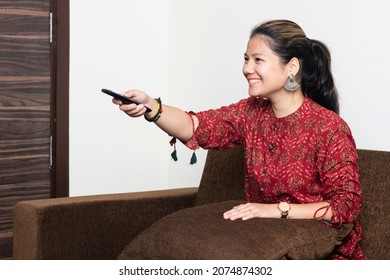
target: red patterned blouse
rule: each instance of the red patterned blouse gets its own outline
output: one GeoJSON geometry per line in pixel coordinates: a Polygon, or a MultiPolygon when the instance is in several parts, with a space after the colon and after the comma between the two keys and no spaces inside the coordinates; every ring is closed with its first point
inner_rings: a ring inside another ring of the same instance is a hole
{"type": "Polygon", "coordinates": [[[261,203],[277,203],[281,201],[287,201],[291,203],[306,203],[326,201],[330,203],[333,213],[330,223],[324,222],[333,227],[340,227],[342,223],[353,223],[354,227],[350,233],[334,251],[330,257],[332,259],[364,259],[360,243],[362,232],[360,223],[357,221],[362,202],[361,196],[362,190],[358,179],[359,173],[355,143],[348,126],[337,114],[322,107],[307,97],[300,108],[295,112],[284,118],[277,118],[274,114],[269,102],[260,98],[249,97],[234,104],[218,109],[195,113],[199,121],[199,125],[193,136],[185,145],[192,149],[202,148],[223,150],[241,144],[245,146],[245,174],[244,185],[247,201],[261,203]]]}

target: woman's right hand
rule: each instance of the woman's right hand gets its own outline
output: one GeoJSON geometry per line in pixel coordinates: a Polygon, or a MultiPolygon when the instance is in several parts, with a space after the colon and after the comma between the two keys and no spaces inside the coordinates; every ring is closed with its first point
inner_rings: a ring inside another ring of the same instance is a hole
{"type": "Polygon", "coordinates": [[[146,106],[150,108],[153,111],[157,110],[157,106],[156,101],[144,92],[143,91],[135,90],[130,90],[122,94],[125,96],[142,104],[137,105],[135,104],[124,104],[119,100],[114,98],[113,101],[114,104],[119,105],[120,110],[124,112],[131,117],[138,117],[143,116],[146,112],[146,106]]]}

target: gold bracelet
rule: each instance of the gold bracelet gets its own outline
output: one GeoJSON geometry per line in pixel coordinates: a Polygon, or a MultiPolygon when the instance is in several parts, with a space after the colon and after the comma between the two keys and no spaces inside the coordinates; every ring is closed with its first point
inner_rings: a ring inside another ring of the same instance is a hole
{"type": "Polygon", "coordinates": [[[160,118],[163,111],[162,108],[162,103],[160,98],[158,98],[154,100],[158,101],[157,102],[158,108],[157,112],[154,116],[149,118],[145,115],[144,116],[145,119],[149,122],[155,122],[160,118]]]}

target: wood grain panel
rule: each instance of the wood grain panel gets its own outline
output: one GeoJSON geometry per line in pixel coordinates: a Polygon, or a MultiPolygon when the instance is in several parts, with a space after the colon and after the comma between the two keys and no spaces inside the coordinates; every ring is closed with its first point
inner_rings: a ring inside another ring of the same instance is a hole
{"type": "Polygon", "coordinates": [[[50,1],[34,0],[27,1],[21,0],[2,0],[1,3],[0,7],[1,7],[6,10],[18,9],[19,10],[28,10],[29,12],[34,11],[39,11],[43,12],[45,11],[49,11],[50,7],[50,1]]]}
{"type": "Polygon", "coordinates": [[[50,76],[0,76],[1,91],[0,106],[0,110],[9,110],[18,108],[22,106],[26,108],[36,107],[43,106],[50,106],[50,76]]]}
{"type": "MultiPolygon", "coordinates": [[[[50,122],[48,119],[50,116],[49,112],[45,111],[37,110],[25,110],[23,107],[23,110],[10,110],[3,112],[1,109],[0,114],[0,141],[7,140],[16,140],[25,139],[23,140],[32,139],[46,137],[47,141],[49,141],[50,133],[50,122]]],[[[5,147],[0,144],[3,148],[5,147]]]]}
{"type": "Polygon", "coordinates": [[[50,0],[20,1],[0,1],[0,160],[0,258],[9,258],[12,251],[12,238],[13,212],[14,206],[18,201],[50,197],[50,140],[51,88],[51,48],[49,40],[49,24],[50,0]]]}
{"type": "Polygon", "coordinates": [[[44,34],[48,34],[49,30],[49,13],[46,13],[45,17],[32,16],[28,15],[11,15],[2,13],[0,8],[0,17],[1,19],[0,32],[2,35],[13,34],[26,34],[24,35],[33,34],[41,35],[44,34]],[[32,27],[36,28],[39,32],[36,32],[31,29],[32,27]]]}
{"type": "Polygon", "coordinates": [[[0,232],[0,259],[11,259],[12,255],[11,255],[7,252],[12,252],[12,240],[13,234],[12,230],[5,230],[0,232]]]}
{"type": "Polygon", "coordinates": [[[48,43],[48,38],[34,37],[29,36],[27,37],[22,36],[18,37],[0,36],[0,76],[50,76],[50,46],[48,43]]]}

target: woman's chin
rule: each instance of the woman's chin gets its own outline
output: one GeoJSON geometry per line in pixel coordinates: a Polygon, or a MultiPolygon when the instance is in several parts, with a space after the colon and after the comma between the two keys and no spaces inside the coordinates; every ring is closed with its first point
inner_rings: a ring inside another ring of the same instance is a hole
{"type": "Polygon", "coordinates": [[[253,91],[249,89],[248,93],[250,97],[254,97],[258,98],[263,97],[262,94],[256,91],[253,91]]]}

